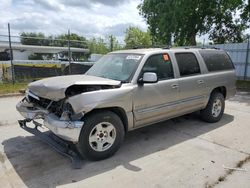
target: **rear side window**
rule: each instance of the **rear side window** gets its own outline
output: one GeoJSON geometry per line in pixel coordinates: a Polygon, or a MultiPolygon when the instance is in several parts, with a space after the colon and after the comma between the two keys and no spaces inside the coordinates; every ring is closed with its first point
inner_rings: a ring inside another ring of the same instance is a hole
{"type": "Polygon", "coordinates": [[[223,51],[213,50],[201,50],[199,51],[207,67],[208,71],[218,71],[234,69],[234,67],[230,58],[229,55],[225,54],[227,53],[223,51]]]}
{"type": "Polygon", "coordinates": [[[174,75],[172,65],[170,58],[168,54],[164,53],[165,54],[159,54],[150,56],[147,60],[143,68],[142,69],[142,73],[147,72],[154,72],[157,74],[158,80],[164,80],[174,78],[174,75]]]}
{"type": "Polygon", "coordinates": [[[199,64],[196,57],[193,53],[176,53],[175,55],[179,69],[180,73],[180,76],[186,76],[200,74],[200,69],[199,64]]]}

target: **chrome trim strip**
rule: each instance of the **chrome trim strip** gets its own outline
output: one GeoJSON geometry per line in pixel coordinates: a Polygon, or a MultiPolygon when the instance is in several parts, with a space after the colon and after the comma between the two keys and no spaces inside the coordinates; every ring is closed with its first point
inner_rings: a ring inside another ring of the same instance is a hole
{"type": "Polygon", "coordinates": [[[137,110],[136,112],[139,114],[150,112],[162,109],[163,108],[169,107],[171,106],[175,106],[181,103],[189,102],[192,101],[204,98],[206,96],[202,95],[201,96],[197,96],[184,99],[172,102],[170,102],[163,104],[154,106],[147,108],[137,110]]]}

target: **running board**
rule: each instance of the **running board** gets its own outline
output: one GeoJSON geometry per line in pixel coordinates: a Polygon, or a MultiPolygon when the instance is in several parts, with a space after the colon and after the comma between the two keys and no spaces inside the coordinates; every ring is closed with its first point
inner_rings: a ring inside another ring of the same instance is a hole
{"type": "Polygon", "coordinates": [[[37,128],[42,126],[41,124],[33,120],[25,119],[23,120],[18,120],[18,122],[21,128],[22,128],[28,132],[36,136],[42,141],[46,143],[62,155],[67,157],[70,158],[70,159],[72,163],[72,167],[75,169],[81,169],[82,167],[82,160],[78,153],[76,149],[71,146],[74,144],[71,144],[68,142],[60,138],[54,134],[50,131],[44,133],[38,130],[37,128]],[[32,121],[35,126],[34,128],[29,127],[25,124],[32,121]]]}

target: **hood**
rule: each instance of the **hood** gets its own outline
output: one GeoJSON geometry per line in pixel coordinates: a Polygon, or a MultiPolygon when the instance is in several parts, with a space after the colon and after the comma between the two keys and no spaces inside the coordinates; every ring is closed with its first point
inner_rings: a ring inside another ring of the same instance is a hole
{"type": "Polygon", "coordinates": [[[71,86],[76,85],[96,85],[100,86],[104,85],[111,86],[118,86],[122,83],[119,81],[104,78],[86,75],[70,75],[68,76],[61,76],[48,78],[33,82],[28,85],[28,88],[31,92],[40,97],[57,101],[66,97],[65,94],[66,89],[71,86]]]}

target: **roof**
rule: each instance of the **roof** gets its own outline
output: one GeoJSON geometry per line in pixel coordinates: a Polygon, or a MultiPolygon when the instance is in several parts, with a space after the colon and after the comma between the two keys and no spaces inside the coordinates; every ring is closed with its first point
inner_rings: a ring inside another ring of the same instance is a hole
{"type": "Polygon", "coordinates": [[[202,48],[190,47],[192,48],[184,47],[176,47],[172,48],[150,48],[136,49],[122,50],[111,52],[112,53],[126,53],[143,54],[148,54],[156,52],[162,52],[162,53],[170,51],[178,52],[179,51],[183,52],[184,50],[188,52],[192,51],[196,51],[204,49],[209,50],[217,50],[219,49],[204,48],[200,47],[202,48]]]}
{"type": "MultiPolygon", "coordinates": [[[[50,46],[42,46],[28,45],[16,44],[12,44],[12,49],[14,50],[27,51],[31,51],[35,53],[55,53],[64,52],[68,51],[68,47],[64,47],[50,46]]],[[[72,52],[76,52],[89,53],[89,49],[77,48],[71,47],[70,50],[72,52]]],[[[0,51],[10,50],[9,49],[9,44],[7,43],[0,43],[0,51]]]]}
{"type": "Polygon", "coordinates": [[[110,53],[134,53],[141,54],[145,54],[158,51],[163,50],[160,48],[144,48],[140,49],[135,49],[121,50],[115,51],[110,53]]]}

